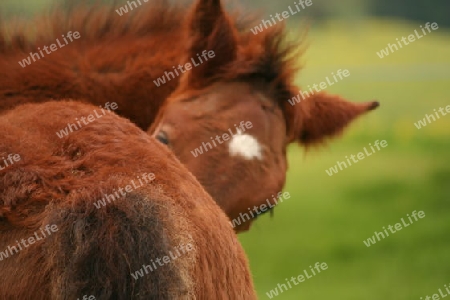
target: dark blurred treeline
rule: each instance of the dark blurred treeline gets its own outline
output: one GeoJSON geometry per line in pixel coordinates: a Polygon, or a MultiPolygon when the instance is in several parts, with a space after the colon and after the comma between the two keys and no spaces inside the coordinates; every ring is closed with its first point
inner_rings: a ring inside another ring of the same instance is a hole
{"type": "MultiPolygon", "coordinates": [[[[352,0],[311,0],[313,4],[302,12],[302,14],[295,15],[294,17],[308,16],[314,20],[319,21],[332,18],[363,18],[368,16],[379,17],[390,17],[423,22],[437,22],[440,27],[450,27],[450,0],[352,0]]],[[[298,3],[298,0],[243,0],[237,2],[242,2],[253,7],[260,7],[269,8],[270,12],[278,12],[285,9],[289,6],[294,7],[294,2],[298,3]]]]}
{"type": "Polygon", "coordinates": [[[437,22],[440,26],[450,27],[450,0],[433,0],[429,1],[423,0],[397,0],[393,1],[387,0],[378,0],[373,2],[373,14],[380,16],[391,16],[400,17],[408,19],[426,22],[437,22]]]}
{"type": "MultiPolygon", "coordinates": [[[[313,4],[291,18],[293,19],[304,18],[312,19],[315,22],[320,22],[327,19],[350,19],[372,17],[384,17],[397,18],[419,22],[437,22],[440,27],[450,27],[450,0],[432,0],[428,1],[424,0],[311,0],[313,4]]],[[[96,3],[100,2],[107,3],[113,3],[112,5],[119,7],[133,0],[0,0],[0,15],[6,16],[18,14],[29,14],[47,7],[52,3],[96,3]]],[[[245,7],[252,11],[259,11],[265,16],[286,10],[290,6],[295,10],[295,3],[307,0],[225,0],[245,7]]],[[[197,0],[168,0],[171,2],[181,2],[189,4],[197,0]]]]}

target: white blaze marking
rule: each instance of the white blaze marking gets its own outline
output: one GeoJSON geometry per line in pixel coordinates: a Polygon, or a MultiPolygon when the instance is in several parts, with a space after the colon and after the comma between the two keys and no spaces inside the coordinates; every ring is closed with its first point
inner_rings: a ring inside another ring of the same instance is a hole
{"type": "Polygon", "coordinates": [[[236,135],[233,136],[229,144],[229,151],[232,156],[241,156],[248,160],[256,158],[262,161],[262,148],[260,144],[254,136],[248,134],[244,134],[239,130],[236,135]]]}

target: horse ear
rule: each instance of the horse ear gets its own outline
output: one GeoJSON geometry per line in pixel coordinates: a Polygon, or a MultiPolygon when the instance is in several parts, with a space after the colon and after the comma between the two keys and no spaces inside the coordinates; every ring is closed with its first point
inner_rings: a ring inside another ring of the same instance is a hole
{"type": "Polygon", "coordinates": [[[191,71],[187,73],[189,85],[205,85],[207,80],[216,77],[224,66],[234,61],[237,55],[237,33],[232,25],[230,18],[224,11],[220,0],[198,0],[188,19],[188,31],[189,41],[186,62],[192,62],[193,66],[191,71]],[[202,54],[211,54],[206,61],[202,54]],[[202,62],[200,65],[200,58],[202,62]]]}
{"type": "Polygon", "coordinates": [[[295,112],[297,121],[296,130],[296,137],[297,141],[306,146],[323,143],[327,139],[339,135],[345,128],[349,124],[359,116],[378,107],[379,103],[376,101],[361,103],[352,103],[338,96],[331,95],[324,93],[318,93],[310,96],[298,104],[295,112]]]}

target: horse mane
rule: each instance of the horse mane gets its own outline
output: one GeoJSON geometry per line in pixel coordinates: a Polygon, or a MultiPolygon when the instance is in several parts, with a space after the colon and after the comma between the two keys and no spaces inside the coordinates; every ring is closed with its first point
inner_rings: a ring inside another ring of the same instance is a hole
{"type": "Polygon", "coordinates": [[[116,6],[77,4],[70,0],[68,6],[56,5],[46,12],[36,16],[33,22],[17,20],[8,25],[6,21],[0,22],[0,53],[6,53],[10,51],[26,51],[35,50],[36,44],[47,44],[54,43],[56,37],[69,31],[78,31],[83,38],[84,43],[96,42],[100,39],[114,39],[128,37],[145,37],[160,32],[169,32],[180,28],[180,19],[183,19],[183,5],[170,4],[167,0],[154,0],[143,5],[123,16],[119,16],[115,11],[120,5],[116,6]]]}
{"type": "MultiPolygon", "coordinates": [[[[150,36],[156,33],[168,33],[182,30],[185,16],[188,9],[186,3],[173,4],[166,0],[153,0],[120,17],[115,10],[127,4],[114,3],[110,5],[98,4],[81,4],[72,0],[66,6],[58,5],[54,6],[45,12],[36,16],[32,22],[19,19],[12,21],[6,21],[0,18],[0,55],[12,51],[34,51],[37,44],[51,44],[59,34],[74,30],[79,32],[85,43],[96,42],[100,39],[115,39],[127,37],[133,37],[138,38],[150,36]]],[[[257,18],[256,14],[249,14],[235,9],[232,13],[236,28],[241,32],[248,31],[257,18]]]]}
{"type": "Polygon", "coordinates": [[[0,103],[0,112],[24,103],[35,102],[44,102],[48,99],[70,98],[98,105],[104,104],[105,99],[117,102],[119,106],[117,113],[131,120],[144,130],[151,124],[164,99],[176,88],[177,80],[168,81],[163,87],[157,87],[151,82],[178,62],[181,50],[173,45],[181,40],[180,24],[184,17],[183,5],[173,5],[164,0],[157,0],[147,3],[123,16],[119,16],[115,11],[119,6],[111,8],[111,6],[75,4],[68,9],[61,6],[53,7],[50,12],[36,16],[34,22],[0,22],[0,103]],[[58,50],[23,68],[17,62],[28,56],[30,51],[37,53],[38,47],[52,44],[69,31],[79,31],[81,38],[58,50]]]}
{"type": "Polygon", "coordinates": [[[204,87],[218,81],[239,81],[253,83],[266,92],[270,98],[281,108],[285,118],[288,139],[294,138],[299,121],[299,116],[307,114],[307,110],[302,107],[294,107],[287,101],[299,93],[299,89],[295,84],[295,77],[301,69],[300,59],[306,49],[304,41],[308,30],[307,26],[299,30],[298,34],[290,37],[285,22],[277,23],[257,34],[253,34],[252,29],[261,22],[261,16],[255,13],[247,14],[243,11],[237,14],[224,12],[220,6],[220,1],[208,1],[198,2],[198,6],[192,10],[187,27],[191,32],[187,44],[192,48],[190,55],[203,49],[215,48],[222,53],[216,59],[214,66],[220,67],[220,73],[210,70],[193,80],[187,76],[182,80],[180,89],[182,94],[189,90],[191,86],[204,87]],[[247,18],[241,19],[244,14],[247,18]],[[232,55],[233,51],[237,55],[232,55]],[[223,48],[227,50],[218,50],[223,48]],[[237,44],[229,46],[233,43],[237,44]]]}
{"type": "MultiPolygon", "coordinates": [[[[228,80],[236,80],[240,79],[266,83],[269,96],[280,106],[284,115],[286,123],[286,133],[289,139],[294,135],[298,116],[297,109],[287,102],[298,93],[299,89],[295,84],[295,77],[301,69],[299,62],[299,58],[305,49],[301,38],[296,42],[290,40],[284,23],[281,23],[267,29],[262,33],[254,35],[250,32],[240,37],[239,45],[242,47],[237,59],[230,65],[225,70],[222,76],[228,80]]],[[[303,31],[301,36],[306,35],[306,31],[303,31]]]]}
{"type": "MultiPolygon", "coordinates": [[[[183,63],[190,60],[185,55],[186,49],[193,40],[186,30],[190,27],[185,23],[187,8],[182,4],[173,4],[166,0],[156,0],[146,3],[123,16],[119,16],[114,10],[122,6],[116,3],[111,6],[74,4],[72,1],[69,9],[59,6],[53,8],[51,12],[37,17],[31,28],[30,24],[18,22],[14,27],[0,22],[0,75],[9,79],[4,81],[7,91],[2,91],[2,85],[0,81],[0,96],[20,95],[20,91],[13,91],[10,87],[20,86],[22,68],[15,63],[30,51],[36,52],[38,46],[51,44],[62,34],[71,31],[79,31],[82,38],[68,48],[83,50],[94,48],[107,47],[109,42],[122,40],[143,41],[141,45],[132,47],[123,59],[139,55],[143,58],[133,66],[131,70],[127,70],[128,74],[135,75],[142,71],[143,66],[156,54],[143,51],[145,42],[158,35],[164,36],[163,40],[169,44],[178,39],[178,49],[168,54],[158,54],[161,60],[166,59],[166,70],[162,66],[152,74],[155,79],[177,63],[183,63]]],[[[237,80],[263,82],[271,97],[282,109],[285,116],[288,133],[293,131],[296,113],[293,108],[287,101],[299,92],[294,83],[295,76],[299,70],[298,62],[303,50],[302,38],[297,42],[289,41],[284,23],[278,23],[255,35],[249,30],[261,21],[261,16],[241,9],[235,9],[226,14],[237,33],[238,56],[220,72],[220,80],[237,80]]],[[[125,74],[123,61],[115,62],[109,61],[103,62],[106,58],[98,56],[96,60],[99,76],[95,75],[94,79],[121,75],[125,74]]],[[[154,97],[165,99],[175,87],[180,78],[176,78],[163,87],[150,92],[163,95],[154,97]]],[[[80,67],[74,66],[71,60],[68,67],[76,71],[58,79],[48,79],[63,83],[76,81],[80,67]]],[[[145,117],[150,118],[149,122],[142,121],[119,111],[118,113],[128,117],[144,130],[154,121],[147,110],[145,117]]],[[[87,91],[66,93],[62,96],[74,98],[86,98],[92,92],[88,89],[87,91]]],[[[43,60],[57,61],[56,54],[52,53],[43,60]]],[[[163,102],[153,104],[152,110],[159,110],[163,102]]],[[[45,73],[41,70],[31,71],[29,65],[24,72],[45,73]]],[[[115,84],[130,85],[130,78],[115,84]]],[[[46,97],[57,98],[52,94],[45,94],[46,97]]],[[[61,68],[52,71],[63,73],[61,68]]],[[[65,48],[57,52],[70,51],[65,48]]],[[[106,93],[112,90],[105,87],[106,93]]],[[[137,114],[145,113],[142,109],[137,114]]],[[[20,88],[21,92],[28,88],[20,88]]],[[[31,101],[27,99],[20,103],[31,101]]],[[[137,87],[143,83],[139,81],[137,87]]],[[[93,72],[93,67],[88,71],[93,72]]],[[[166,46],[171,49],[175,47],[166,46]]],[[[99,98],[98,92],[95,96],[99,98]]],[[[157,113],[152,111],[152,115],[157,113]]]]}

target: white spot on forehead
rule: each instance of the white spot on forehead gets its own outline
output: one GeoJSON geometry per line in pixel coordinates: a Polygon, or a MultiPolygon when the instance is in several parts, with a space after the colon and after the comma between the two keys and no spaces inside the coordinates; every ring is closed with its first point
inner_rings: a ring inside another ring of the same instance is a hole
{"type": "Polygon", "coordinates": [[[243,134],[239,129],[237,134],[233,136],[229,144],[229,151],[231,156],[241,156],[248,160],[258,158],[256,159],[262,160],[262,148],[260,144],[254,136],[247,134],[243,134]]]}

